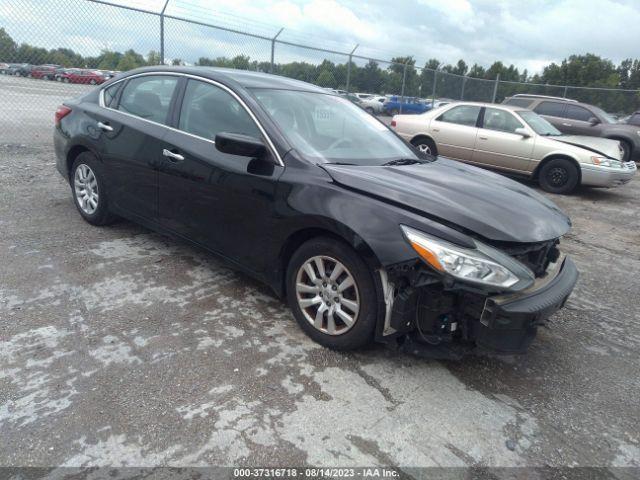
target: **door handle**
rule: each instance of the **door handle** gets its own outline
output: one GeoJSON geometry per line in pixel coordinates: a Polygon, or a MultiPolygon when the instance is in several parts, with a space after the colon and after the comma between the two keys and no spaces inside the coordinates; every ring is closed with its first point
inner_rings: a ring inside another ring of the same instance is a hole
{"type": "Polygon", "coordinates": [[[171,152],[171,151],[167,149],[163,149],[163,153],[162,151],[163,156],[168,157],[171,161],[175,161],[175,162],[184,160],[184,156],[177,153],[171,152]]]}
{"type": "Polygon", "coordinates": [[[571,127],[572,125],[572,124],[564,122],[563,121],[562,125],[567,127],[571,127]]]}
{"type": "Polygon", "coordinates": [[[479,137],[479,140],[486,140],[489,138],[487,137],[481,137],[483,136],[479,137]]]}
{"type": "Polygon", "coordinates": [[[433,128],[432,130],[435,132],[439,132],[441,130],[438,128],[433,128]]]}
{"type": "Polygon", "coordinates": [[[106,132],[111,132],[113,131],[113,127],[106,123],[100,122],[98,122],[97,125],[100,129],[106,132]]]}

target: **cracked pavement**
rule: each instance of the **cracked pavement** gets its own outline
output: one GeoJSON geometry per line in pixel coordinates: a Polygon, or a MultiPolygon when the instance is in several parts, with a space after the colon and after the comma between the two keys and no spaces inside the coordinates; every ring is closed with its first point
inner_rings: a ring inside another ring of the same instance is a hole
{"type": "Polygon", "coordinates": [[[501,358],[471,357],[458,362],[429,361],[375,346],[350,354],[333,352],[316,345],[300,331],[287,307],[264,286],[226,267],[212,256],[124,221],[101,229],[84,223],[73,205],[69,187],[56,172],[49,137],[52,113],[47,121],[29,143],[9,137],[5,120],[0,125],[0,175],[0,466],[115,466],[292,465],[359,466],[368,465],[437,466],[640,466],[640,310],[636,298],[640,287],[640,250],[639,179],[622,188],[609,190],[583,189],[571,196],[550,196],[571,216],[575,226],[561,245],[582,271],[576,291],[548,329],[542,329],[527,355],[501,358]]]}

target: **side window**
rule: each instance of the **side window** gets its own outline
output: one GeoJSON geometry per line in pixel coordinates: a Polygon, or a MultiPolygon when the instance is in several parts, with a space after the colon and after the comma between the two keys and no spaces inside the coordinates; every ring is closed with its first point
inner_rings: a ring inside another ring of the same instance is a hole
{"type": "Polygon", "coordinates": [[[517,107],[527,108],[530,106],[533,100],[529,99],[521,98],[511,98],[505,102],[505,104],[519,106],[517,107]]]}
{"type": "Polygon", "coordinates": [[[544,101],[537,105],[533,110],[540,115],[545,115],[558,117],[562,117],[565,105],[557,102],[544,101]]]}
{"type": "Polygon", "coordinates": [[[524,127],[510,112],[493,108],[486,108],[484,115],[483,128],[493,130],[514,133],[517,128],[522,128],[524,127]]]}
{"type": "Polygon", "coordinates": [[[629,124],[634,125],[640,126],[640,113],[636,113],[631,116],[628,121],[629,124]]]}
{"type": "MultiPolygon", "coordinates": [[[[104,91],[104,103],[106,107],[115,107],[115,100],[117,97],[118,93],[123,86],[124,82],[120,82],[108,87],[104,91]]],[[[79,72],[70,72],[78,76],[79,72]]]]}
{"type": "Polygon", "coordinates": [[[438,121],[470,126],[475,126],[481,107],[473,105],[462,105],[451,108],[437,118],[438,121]]]}
{"type": "Polygon", "coordinates": [[[261,134],[257,126],[247,112],[234,97],[224,90],[212,84],[195,80],[189,80],[186,89],[181,109],[179,124],[179,129],[201,137],[213,140],[217,133],[223,132],[244,134],[259,138],[261,134]]]}
{"type": "Polygon", "coordinates": [[[571,105],[567,105],[567,109],[565,113],[564,117],[567,118],[580,121],[588,122],[590,118],[595,117],[595,115],[585,108],[579,106],[571,105]]]}
{"type": "Polygon", "coordinates": [[[166,125],[171,99],[178,81],[178,77],[172,76],[154,76],[137,77],[129,80],[124,89],[118,106],[118,110],[149,120],[166,125]]]}

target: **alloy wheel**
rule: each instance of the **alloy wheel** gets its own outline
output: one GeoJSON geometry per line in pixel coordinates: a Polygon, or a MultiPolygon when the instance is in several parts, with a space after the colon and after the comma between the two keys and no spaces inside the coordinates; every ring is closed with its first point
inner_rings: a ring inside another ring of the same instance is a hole
{"type": "Polygon", "coordinates": [[[425,143],[422,143],[417,145],[418,150],[422,153],[431,155],[431,149],[429,145],[425,143]]]}
{"type": "Polygon", "coordinates": [[[344,264],[334,258],[326,256],[314,256],[303,263],[299,269],[296,278],[296,298],[299,306],[307,321],[318,330],[329,335],[340,335],[345,333],[353,327],[357,320],[360,309],[360,298],[358,288],[353,276],[344,264]]]}
{"type": "Polygon", "coordinates": [[[92,215],[97,210],[99,198],[97,180],[94,173],[88,165],[84,164],[80,164],[76,169],[74,177],[74,186],[76,199],[81,210],[88,215],[92,215]]]}

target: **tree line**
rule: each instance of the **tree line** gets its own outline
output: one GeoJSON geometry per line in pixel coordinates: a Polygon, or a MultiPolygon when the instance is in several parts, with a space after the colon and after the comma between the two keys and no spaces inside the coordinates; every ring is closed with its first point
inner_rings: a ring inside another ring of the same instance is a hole
{"type": "MultiPolygon", "coordinates": [[[[573,55],[559,63],[552,63],[544,67],[541,73],[531,75],[525,70],[497,61],[487,68],[477,64],[469,66],[463,59],[454,64],[445,64],[436,59],[430,59],[421,67],[412,56],[396,57],[389,62],[350,62],[337,63],[326,59],[318,63],[303,61],[276,63],[273,67],[273,73],[313,83],[327,88],[346,89],[348,80],[350,91],[411,96],[426,98],[432,97],[484,101],[490,101],[493,97],[496,79],[499,74],[500,82],[496,91],[496,100],[501,101],[504,97],[518,93],[532,93],[567,97],[598,105],[607,111],[619,113],[640,109],[640,59],[626,59],[618,64],[593,54],[573,55]],[[604,91],[563,88],[567,85],[578,87],[593,87],[617,89],[633,89],[637,92],[604,91]]],[[[105,50],[96,56],[83,56],[68,48],[47,49],[23,43],[19,45],[0,27],[0,61],[36,64],[51,63],[65,66],[124,71],[147,65],[161,64],[160,53],[152,50],[145,56],[132,49],[122,52],[105,50]]],[[[226,67],[267,72],[272,71],[270,62],[254,60],[244,54],[233,57],[199,58],[194,65],[226,67]]],[[[175,65],[185,64],[184,60],[176,58],[169,62],[175,65]]]]}

